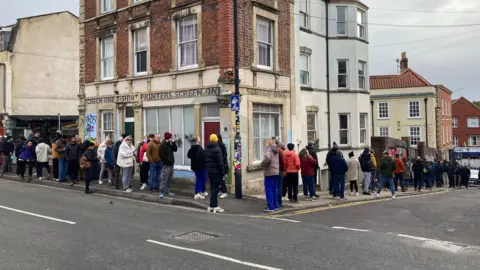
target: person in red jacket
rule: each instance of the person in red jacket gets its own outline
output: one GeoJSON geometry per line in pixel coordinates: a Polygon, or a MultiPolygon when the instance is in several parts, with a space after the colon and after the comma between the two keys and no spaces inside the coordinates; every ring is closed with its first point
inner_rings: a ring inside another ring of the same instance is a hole
{"type": "Polygon", "coordinates": [[[288,150],[285,154],[285,163],[287,172],[286,181],[287,181],[288,197],[289,201],[294,203],[298,203],[298,179],[299,175],[298,173],[300,169],[300,161],[298,156],[294,150],[294,144],[290,142],[287,146],[288,150]]]}
{"type": "Polygon", "coordinates": [[[303,185],[307,187],[306,190],[304,187],[304,193],[305,199],[311,201],[315,201],[317,197],[315,191],[314,171],[315,171],[317,165],[317,161],[308,153],[307,149],[302,149],[299,154],[300,163],[302,179],[303,185]]]}
{"type": "Polygon", "coordinates": [[[395,157],[395,164],[396,166],[394,172],[394,184],[395,192],[397,192],[399,183],[402,185],[402,192],[405,192],[405,188],[403,185],[403,180],[404,174],[406,170],[404,163],[402,160],[400,155],[397,155],[396,159],[395,157]]]}

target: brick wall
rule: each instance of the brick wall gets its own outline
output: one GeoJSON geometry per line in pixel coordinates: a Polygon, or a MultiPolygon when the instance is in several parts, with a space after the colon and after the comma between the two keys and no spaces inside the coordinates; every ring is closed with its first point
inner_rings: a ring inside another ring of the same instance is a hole
{"type": "Polygon", "coordinates": [[[85,67],[85,83],[90,83],[95,81],[96,77],[96,41],[94,33],[96,29],[96,25],[95,22],[89,22],[85,24],[85,57],[84,55],[85,61],[84,65],[85,67]]]}
{"type": "Polygon", "coordinates": [[[457,136],[459,141],[459,146],[463,146],[465,142],[468,146],[468,137],[474,135],[480,135],[480,128],[467,128],[467,118],[472,116],[476,117],[480,117],[480,108],[476,106],[466,99],[462,97],[455,101],[452,105],[452,116],[458,118],[458,128],[453,128],[453,136],[457,136]]]}

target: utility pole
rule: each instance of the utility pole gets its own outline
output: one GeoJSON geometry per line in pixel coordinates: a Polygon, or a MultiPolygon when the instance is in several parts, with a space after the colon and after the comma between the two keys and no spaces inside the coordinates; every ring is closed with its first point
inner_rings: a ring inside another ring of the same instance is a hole
{"type": "MultiPolygon", "coordinates": [[[[240,114],[239,110],[235,110],[235,130],[236,134],[234,140],[234,163],[235,167],[234,169],[235,191],[235,196],[238,200],[242,198],[242,151],[241,146],[240,123],[240,114]]],[[[235,92],[235,96],[239,97],[240,95],[239,82],[240,84],[239,73],[239,64],[238,41],[238,0],[233,0],[233,11],[234,43],[234,66],[235,92]]],[[[240,104],[237,105],[240,107],[240,104]]],[[[240,101],[240,97],[238,100],[240,101]]]]}

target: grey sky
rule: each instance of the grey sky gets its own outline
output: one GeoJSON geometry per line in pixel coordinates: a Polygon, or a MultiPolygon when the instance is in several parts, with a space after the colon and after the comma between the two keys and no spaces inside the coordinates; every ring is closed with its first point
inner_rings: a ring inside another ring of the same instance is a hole
{"type": "MultiPolygon", "coordinates": [[[[477,67],[480,60],[480,26],[445,28],[405,28],[369,25],[370,53],[370,75],[396,74],[396,58],[399,58],[402,51],[407,51],[410,67],[434,84],[444,84],[454,92],[454,98],[463,95],[469,99],[480,100],[480,72],[477,67]],[[420,42],[412,42],[420,39],[430,39],[420,42]]],[[[369,18],[369,23],[419,25],[480,24],[480,1],[476,0],[362,0],[370,7],[369,18]],[[380,9],[439,11],[426,13],[416,12],[409,12],[387,11],[380,9]],[[467,14],[453,13],[453,12],[479,12],[467,14]]],[[[0,0],[0,25],[14,23],[16,18],[23,17],[64,10],[68,10],[78,16],[79,0],[0,0]]]]}

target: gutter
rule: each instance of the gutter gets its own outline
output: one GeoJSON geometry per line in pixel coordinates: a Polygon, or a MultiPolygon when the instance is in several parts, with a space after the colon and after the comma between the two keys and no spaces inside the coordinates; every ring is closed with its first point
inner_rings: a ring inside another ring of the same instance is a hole
{"type": "Polygon", "coordinates": [[[424,98],[424,102],[425,106],[424,110],[425,112],[425,131],[426,137],[425,139],[426,143],[426,147],[429,147],[429,143],[428,130],[428,121],[427,104],[428,98],[424,98]]]}
{"type": "Polygon", "coordinates": [[[371,115],[372,131],[372,135],[370,136],[374,137],[375,135],[374,117],[374,102],[373,100],[369,101],[371,102],[371,115]]]}
{"type": "Polygon", "coordinates": [[[329,14],[328,5],[330,1],[326,0],[325,2],[326,10],[326,19],[325,17],[326,25],[326,75],[326,79],[327,101],[327,109],[328,117],[327,121],[328,129],[328,145],[329,151],[332,147],[331,142],[331,120],[330,99],[330,77],[329,66],[330,68],[329,61],[330,57],[329,56],[329,14]]]}
{"type": "Polygon", "coordinates": [[[3,95],[3,109],[6,116],[6,113],[6,80],[6,72],[7,74],[6,65],[4,63],[0,63],[0,67],[3,67],[3,86],[2,84],[3,90],[1,94],[3,95]]]}

